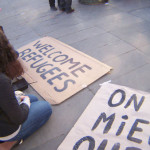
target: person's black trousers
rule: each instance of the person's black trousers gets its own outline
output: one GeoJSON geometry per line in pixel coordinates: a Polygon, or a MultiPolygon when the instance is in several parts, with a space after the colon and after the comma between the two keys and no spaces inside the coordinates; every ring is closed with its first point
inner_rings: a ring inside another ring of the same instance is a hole
{"type": "MultiPolygon", "coordinates": [[[[50,7],[55,7],[55,0],[49,0],[50,7]]],[[[58,0],[58,6],[60,9],[60,0],[58,0]]]]}
{"type": "Polygon", "coordinates": [[[71,9],[72,1],[73,0],[59,0],[60,2],[60,8],[65,8],[66,11],[69,11],[71,9]]]}

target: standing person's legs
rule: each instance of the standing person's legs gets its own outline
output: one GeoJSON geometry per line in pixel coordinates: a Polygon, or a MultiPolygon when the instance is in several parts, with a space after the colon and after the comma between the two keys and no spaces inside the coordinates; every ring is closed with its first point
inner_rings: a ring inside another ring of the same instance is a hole
{"type": "Polygon", "coordinates": [[[71,13],[75,10],[72,8],[71,9],[72,1],[72,0],[65,0],[65,5],[66,13],[71,13]]]}
{"type": "Polygon", "coordinates": [[[56,11],[57,9],[55,6],[55,0],[49,0],[49,2],[51,10],[52,10],[56,11]]]}
{"type": "Polygon", "coordinates": [[[61,11],[65,11],[66,4],[65,0],[58,0],[59,2],[59,8],[61,11]]]}
{"type": "Polygon", "coordinates": [[[59,9],[61,9],[60,0],[57,0],[59,9]]]}
{"type": "Polygon", "coordinates": [[[36,131],[47,122],[52,113],[51,105],[46,101],[41,100],[39,101],[36,97],[32,95],[28,95],[30,98],[31,104],[28,117],[26,121],[22,124],[21,130],[19,131],[18,135],[10,140],[8,141],[18,141],[22,139],[24,140],[25,139],[35,132],[36,131]]]}

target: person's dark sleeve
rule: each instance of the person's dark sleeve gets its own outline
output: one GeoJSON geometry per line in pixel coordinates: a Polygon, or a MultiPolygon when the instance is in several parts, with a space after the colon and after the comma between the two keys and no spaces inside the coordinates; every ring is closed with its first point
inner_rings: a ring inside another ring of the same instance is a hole
{"type": "Polygon", "coordinates": [[[29,110],[29,107],[25,104],[23,104],[19,105],[17,100],[16,99],[13,88],[9,79],[3,74],[1,74],[0,77],[0,107],[1,109],[12,123],[17,124],[18,124],[18,125],[23,123],[27,118],[29,110]]]}

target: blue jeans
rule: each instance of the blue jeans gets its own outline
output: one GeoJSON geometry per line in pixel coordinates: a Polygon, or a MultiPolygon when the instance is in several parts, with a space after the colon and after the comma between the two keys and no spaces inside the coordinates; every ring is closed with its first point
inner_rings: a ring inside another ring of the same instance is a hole
{"type": "Polygon", "coordinates": [[[21,129],[17,135],[13,138],[8,141],[18,141],[22,139],[24,140],[36,131],[47,122],[52,113],[51,105],[46,101],[41,100],[39,101],[36,96],[30,95],[26,95],[30,97],[30,100],[31,104],[27,120],[23,123],[21,129]]]}

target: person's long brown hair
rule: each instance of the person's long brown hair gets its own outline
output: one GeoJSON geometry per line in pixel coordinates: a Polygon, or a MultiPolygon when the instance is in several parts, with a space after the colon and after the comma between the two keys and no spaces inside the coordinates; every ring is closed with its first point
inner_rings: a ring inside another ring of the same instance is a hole
{"type": "Polygon", "coordinates": [[[3,29],[0,25],[0,72],[5,73],[8,77],[12,79],[19,76],[23,74],[24,72],[23,68],[21,64],[17,58],[18,57],[17,54],[12,46],[9,42],[5,34],[4,33],[3,29]]]}

